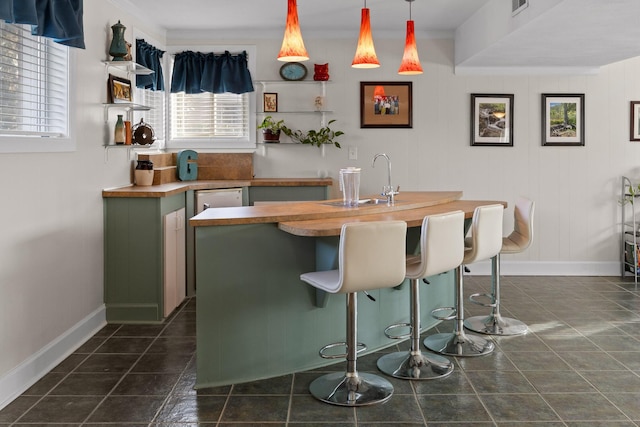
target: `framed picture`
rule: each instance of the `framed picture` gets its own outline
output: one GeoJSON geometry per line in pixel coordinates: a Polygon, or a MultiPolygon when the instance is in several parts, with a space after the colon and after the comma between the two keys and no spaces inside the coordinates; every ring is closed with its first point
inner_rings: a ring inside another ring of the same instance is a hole
{"type": "Polygon", "coordinates": [[[360,82],[360,106],[361,128],[412,128],[412,82],[360,82]]]}
{"type": "Polygon", "coordinates": [[[640,141],[640,101],[630,101],[630,141],[640,141]]]}
{"type": "Polygon", "coordinates": [[[109,74],[108,84],[109,98],[110,103],[132,103],[132,98],[131,81],[109,74]]]}
{"type": "Polygon", "coordinates": [[[513,126],[514,94],[471,94],[471,146],[513,146],[513,126]]]}
{"type": "Polygon", "coordinates": [[[277,112],[278,110],[278,94],[276,93],[263,93],[263,106],[264,112],[277,112]]]}
{"type": "Polygon", "coordinates": [[[584,146],[585,112],[584,102],[585,98],[584,94],[542,94],[542,146],[584,146]]]}

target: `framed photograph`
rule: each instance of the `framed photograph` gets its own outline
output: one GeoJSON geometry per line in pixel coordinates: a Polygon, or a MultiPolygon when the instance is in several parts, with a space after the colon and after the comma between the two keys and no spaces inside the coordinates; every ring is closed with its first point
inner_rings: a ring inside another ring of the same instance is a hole
{"type": "Polygon", "coordinates": [[[126,79],[122,78],[109,74],[108,84],[109,98],[109,102],[114,103],[132,103],[132,96],[131,81],[126,79]]]}
{"type": "Polygon", "coordinates": [[[277,112],[278,110],[278,94],[276,93],[263,93],[263,106],[264,112],[277,112]]]}
{"type": "Polygon", "coordinates": [[[630,101],[630,141],[640,141],[640,101],[630,101]]]}
{"type": "Polygon", "coordinates": [[[585,146],[584,134],[585,124],[585,108],[584,104],[585,94],[542,94],[542,146],[585,146]]]}
{"type": "Polygon", "coordinates": [[[412,128],[412,82],[360,82],[360,106],[361,128],[412,128]]]}
{"type": "Polygon", "coordinates": [[[471,146],[513,146],[513,128],[514,94],[471,94],[471,146]]]}

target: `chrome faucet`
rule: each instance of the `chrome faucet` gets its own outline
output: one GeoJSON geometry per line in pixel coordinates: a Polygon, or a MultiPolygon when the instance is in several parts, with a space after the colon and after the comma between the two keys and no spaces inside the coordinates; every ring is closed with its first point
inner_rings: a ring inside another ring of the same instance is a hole
{"type": "Polygon", "coordinates": [[[383,157],[387,160],[388,168],[388,185],[384,186],[381,195],[386,196],[388,205],[394,205],[395,201],[395,195],[399,193],[399,186],[395,191],[392,185],[391,165],[391,161],[388,155],[384,153],[379,153],[374,156],[372,163],[372,167],[375,167],[375,162],[378,157],[383,157]]]}

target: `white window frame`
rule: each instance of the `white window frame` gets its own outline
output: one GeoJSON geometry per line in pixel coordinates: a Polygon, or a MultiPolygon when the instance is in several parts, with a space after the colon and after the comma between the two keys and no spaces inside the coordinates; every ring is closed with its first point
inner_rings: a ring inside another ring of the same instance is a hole
{"type": "MultiPolygon", "coordinates": [[[[169,71],[169,55],[165,46],[157,40],[137,28],[133,28],[134,39],[133,42],[133,52],[135,56],[135,39],[143,39],[148,43],[165,52],[161,60],[163,71],[164,87],[164,91],[158,91],[163,95],[164,107],[162,128],[160,133],[155,124],[149,123],[155,131],[156,139],[153,145],[158,149],[162,149],[166,146],[169,117],[169,100],[168,95],[170,88],[170,80],[168,79],[169,71]],[[164,137],[161,138],[157,137],[160,135],[164,137]]],[[[136,97],[137,93],[146,89],[138,89],[136,86],[136,75],[131,76],[134,89],[134,102],[145,105],[145,102],[136,97]]],[[[146,111],[133,111],[131,116],[133,120],[132,126],[134,126],[139,122],[140,118],[145,118],[146,111]]]]}
{"type": "MultiPolygon", "coordinates": [[[[167,108],[168,112],[167,119],[166,149],[197,149],[201,150],[212,149],[223,149],[227,152],[233,150],[256,149],[256,92],[249,92],[249,126],[248,137],[245,139],[230,139],[216,138],[216,140],[187,140],[185,139],[175,140],[171,138],[171,117],[170,82],[173,66],[173,59],[171,59],[171,63],[167,73],[169,83],[167,86],[167,108]]],[[[172,46],[170,52],[171,58],[177,53],[188,50],[203,52],[223,52],[228,51],[234,54],[246,51],[248,56],[248,64],[249,70],[252,76],[256,76],[256,54],[257,50],[255,45],[205,45],[203,46],[172,46]]]]}
{"type": "MultiPolygon", "coordinates": [[[[76,151],[75,122],[75,106],[76,102],[75,91],[75,84],[71,83],[76,81],[76,55],[75,48],[63,47],[68,50],[67,79],[67,134],[62,136],[46,136],[14,135],[0,134],[0,153],[22,153],[71,152],[76,151]]],[[[49,39],[44,39],[49,43],[56,43],[49,39]]],[[[41,38],[38,36],[32,36],[35,38],[41,38]]]]}

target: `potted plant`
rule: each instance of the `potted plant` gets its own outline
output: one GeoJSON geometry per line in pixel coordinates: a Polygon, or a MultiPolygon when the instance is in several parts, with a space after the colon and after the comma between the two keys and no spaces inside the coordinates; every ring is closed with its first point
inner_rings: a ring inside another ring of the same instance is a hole
{"type": "Polygon", "coordinates": [[[640,196],[640,183],[636,186],[629,184],[627,188],[627,192],[625,193],[623,199],[619,201],[621,202],[619,203],[623,205],[627,203],[633,204],[636,197],[640,196]]]}
{"type": "Polygon", "coordinates": [[[282,126],[282,131],[293,140],[303,144],[311,144],[320,147],[324,144],[332,144],[339,148],[341,148],[340,144],[335,139],[345,133],[342,131],[335,131],[330,128],[330,126],[336,119],[328,121],[327,125],[317,130],[313,129],[306,132],[299,130],[292,130],[285,126],[282,126]]]}
{"type": "Polygon", "coordinates": [[[263,137],[263,142],[279,142],[279,139],[281,132],[285,126],[284,125],[284,120],[275,121],[271,116],[266,116],[258,127],[258,129],[262,129],[263,137]]]}

